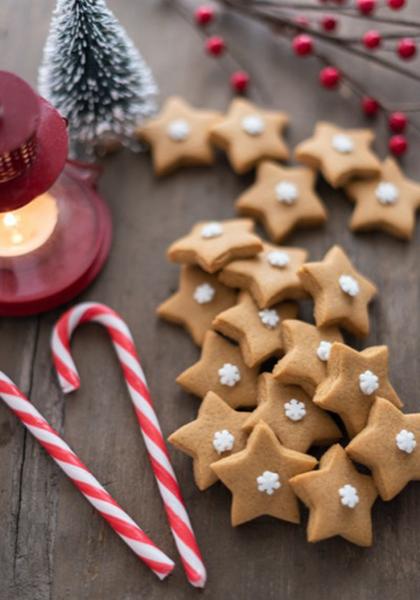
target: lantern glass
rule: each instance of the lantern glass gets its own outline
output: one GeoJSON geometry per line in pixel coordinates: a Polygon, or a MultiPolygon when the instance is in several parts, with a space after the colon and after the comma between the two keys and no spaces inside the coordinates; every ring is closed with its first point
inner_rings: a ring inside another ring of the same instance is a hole
{"type": "Polygon", "coordinates": [[[31,252],[42,246],[51,236],[56,226],[58,217],[58,210],[56,200],[52,194],[47,192],[39,196],[23,207],[17,210],[0,214],[0,257],[22,256],[31,252]]]}

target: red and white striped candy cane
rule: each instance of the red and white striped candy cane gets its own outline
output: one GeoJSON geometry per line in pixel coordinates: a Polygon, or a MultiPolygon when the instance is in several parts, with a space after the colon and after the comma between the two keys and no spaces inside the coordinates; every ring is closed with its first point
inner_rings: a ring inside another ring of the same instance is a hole
{"type": "Polygon", "coordinates": [[[89,502],[110,525],[114,530],[141,560],[145,562],[160,579],[164,579],[174,569],[174,562],[159,549],[148,537],[144,532],[121,508],[110,495],[101,485],[77,456],[19,389],[4,373],[0,372],[0,396],[13,412],[38,441],[89,502]]]}
{"type": "Polygon", "coordinates": [[[158,419],[154,410],[148,387],[131,334],[126,324],[118,314],[107,306],[97,303],[81,303],[66,312],[59,320],[54,329],[51,342],[54,362],[57,371],[59,382],[65,394],[80,388],[80,379],[70,352],[70,341],[72,333],[79,324],[90,322],[97,322],[104,326],[110,335],[121,366],[136,415],[166,512],[168,521],[188,579],[193,586],[204,587],[206,580],[206,572],[200,552],[181,494],[177,480],[171,464],[158,419]]]}

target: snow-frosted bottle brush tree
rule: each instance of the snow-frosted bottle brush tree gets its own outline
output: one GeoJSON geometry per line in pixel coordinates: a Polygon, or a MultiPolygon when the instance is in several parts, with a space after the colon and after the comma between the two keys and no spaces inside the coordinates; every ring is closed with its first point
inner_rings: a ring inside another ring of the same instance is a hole
{"type": "Polygon", "coordinates": [[[57,0],[39,72],[39,93],[51,102],[68,121],[72,154],[92,153],[95,148],[108,149],[122,144],[135,148],[133,132],[140,122],[155,111],[157,88],[151,71],[118,21],[103,0],[57,0]]]}

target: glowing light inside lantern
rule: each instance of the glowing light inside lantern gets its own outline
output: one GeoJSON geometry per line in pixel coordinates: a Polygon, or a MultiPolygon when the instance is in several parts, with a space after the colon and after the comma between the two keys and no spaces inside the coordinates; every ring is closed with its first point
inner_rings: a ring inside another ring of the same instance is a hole
{"type": "Polygon", "coordinates": [[[15,211],[0,214],[0,257],[10,257],[19,256],[30,253],[43,245],[49,238],[53,232],[57,222],[58,214],[57,203],[55,198],[48,192],[36,198],[25,206],[15,211]]]}

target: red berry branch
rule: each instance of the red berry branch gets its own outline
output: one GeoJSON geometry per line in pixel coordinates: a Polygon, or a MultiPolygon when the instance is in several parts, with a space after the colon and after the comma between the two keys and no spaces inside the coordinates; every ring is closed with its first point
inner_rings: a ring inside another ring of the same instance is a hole
{"type": "MultiPolygon", "coordinates": [[[[359,59],[368,61],[404,77],[420,82],[420,73],[407,67],[404,63],[414,58],[417,52],[416,40],[420,38],[420,22],[395,16],[395,12],[405,8],[406,0],[322,0],[304,3],[299,3],[286,0],[216,0],[224,8],[266,24],[271,30],[281,37],[290,40],[293,52],[299,57],[314,56],[321,64],[319,83],[327,89],[333,90],[345,85],[359,100],[361,108],[366,116],[372,118],[381,113],[385,114],[392,134],[389,141],[389,150],[399,156],[405,152],[408,145],[405,133],[408,123],[407,112],[420,112],[420,102],[402,106],[394,106],[385,99],[372,97],[364,82],[359,81],[343,68],[335,64],[331,50],[339,49],[359,59]],[[340,26],[346,18],[357,19],[366,28],[363,34],[350,36],[340,33],[340,26]],[[378,29],[383,25],[387,26],[385,30],[378,29]]],[[[231,85],[236,92],[245,93],[251,78],[238,64],[236,60],[228,50],[228,46],[221,36],[210,33],[211,25],[216,22],[217,13],[212,6],[200,6],[193,11],[194,3],[189,0],[178,0],[177,5],[190,21],[192,13],[199,30],[205,41],[205,49],[211,56],[220,57],[223,53],[235,69],[228,68],[231,85]]],[[[420,131],[420,125],[411,121],[410,125],[420,131]]]]}

